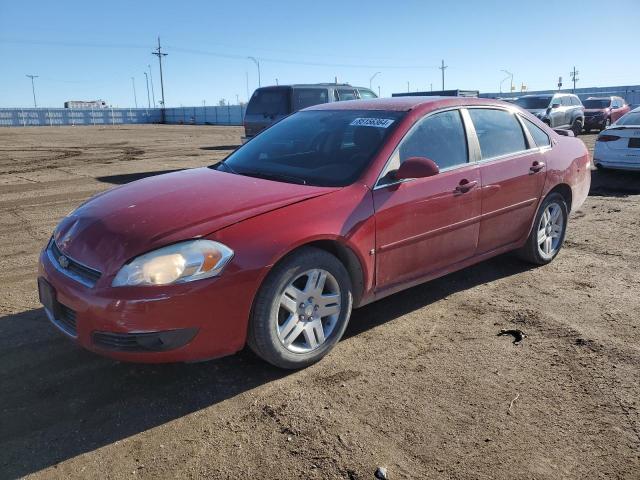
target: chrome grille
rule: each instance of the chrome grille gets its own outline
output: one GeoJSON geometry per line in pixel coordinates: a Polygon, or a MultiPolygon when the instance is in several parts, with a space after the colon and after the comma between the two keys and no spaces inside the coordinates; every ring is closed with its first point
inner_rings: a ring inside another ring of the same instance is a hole
{"type": "Polygon", "coordinates": [[[101,272],[86,266],[69,257],[65,253],[61,252],[53,238],[50,241],[47,251],[50,259],[57,269],[65,274],[88,287],[93,287],[101,276],[101,272]],[[65,263],[61,263],[61,258],[65,258],[65,263]]]}

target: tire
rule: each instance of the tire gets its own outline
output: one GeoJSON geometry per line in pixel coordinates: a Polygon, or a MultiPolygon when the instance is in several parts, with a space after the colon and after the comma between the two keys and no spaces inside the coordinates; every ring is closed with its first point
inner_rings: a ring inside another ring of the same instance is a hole
{"type": "Polygon", "coordinates": [[[609,118],[608,117],[605,121],[605,123],[602,129],[600,129],[600,133],[601,132],[607,128],[610,127],[611,123],[611,119],[609,118]]]}
{"type": "Polygon", "coordinates": [[[525,245],[517,252],[522,259],[537,265],[544,265],[550,263],[556,257],[560,250],[565,238],[568,216],[568,208],[565,199],[561,194],[555,192],[548,195],[541,204],[536,214],[532,230],[525,245]],[[552,222],[550,226],[547,222],[548,216],[543,221],[543,217],[548,212],[552,219],[558,220],[552,222]],[[544,238],[540,232],[544,231],[544,238]],[[551,236],[551,240],[546,240],[551,236]],[[540,235],[541,241],[538,240],[540,235]]]}
{"type": "Polygon", "coordinates": [[[573,122],[571,129],[576,137],[581,133],[583,124],[579,118],[576,118],[573,122]]]}
{"type": "Polygon", "coordinates": [[[273,268],[258,291],[250,317],[247,343],[260,358],[280,368],[287,369],[300,369],[317,362],[331,350],[344,334],[351,314],[353,299],[351,279],[344,265],[333,255],[323,250],[311,247],[305,247],[286,257],[273,268]]]}

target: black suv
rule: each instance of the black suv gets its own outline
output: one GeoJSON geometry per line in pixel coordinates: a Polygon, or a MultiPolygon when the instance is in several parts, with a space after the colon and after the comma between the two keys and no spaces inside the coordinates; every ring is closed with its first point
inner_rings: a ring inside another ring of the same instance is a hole
{"type": "Polygon", "coordinates": [[[245,142],[276,121],[294,112],[313,105],[325,103],[349,100],[377,98],[376,94],[369,89],[360,87],[355,87],[348,84],[321,83],[317,84],[301,84],[281,86],[274,86],[258,88],[253,94],[248,104],[244,119],[245,137],[241,140],[245,142]]]}

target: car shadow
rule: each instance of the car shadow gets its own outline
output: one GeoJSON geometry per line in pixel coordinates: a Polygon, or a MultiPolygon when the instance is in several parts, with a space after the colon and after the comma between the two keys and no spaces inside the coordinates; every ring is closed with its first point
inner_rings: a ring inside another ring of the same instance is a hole
{"type": "MultiPolygon", "coordinates": [[[[0,478],[21,477],[216,404],[259,386],[283,378],[291,372],[277,369],[263,362],[246,350],[233,356],[204,363],[156,365],[126,364],[103,358],[77,347],[50,326],[41,308],[0,317],[0,410],[0,478]]],[[[346,334],[349,338],[458,292],[488,282],[520,273],[531,267],[507,255],[497,258],[394,295],[355,311],[346,334]]]]}
{"type": "Polygon", "coordinates": [[[236,149],[240,147],[242,145],[217,145],[215,146],[206,146],[200,147],[201,150],[214,151],[231,151],[236,149]]]}
{"type": "Polygon", "coordinates": [[[146,172],[139,172],[127,174],[123,174],[104,176],[95,177],[98,181],[117,185],[121,185],[149,177],[170,173],[177,172],[183,169],[172,169],[170,170],[166,170],[146,172]]]}
{"type": "Polygon", "coordinates": [[[640,194],[640,172],[600,169],[592,171],[591,186],[589,196],[602,196],[625,197],[629,195],[636,195],[640,194]]]}

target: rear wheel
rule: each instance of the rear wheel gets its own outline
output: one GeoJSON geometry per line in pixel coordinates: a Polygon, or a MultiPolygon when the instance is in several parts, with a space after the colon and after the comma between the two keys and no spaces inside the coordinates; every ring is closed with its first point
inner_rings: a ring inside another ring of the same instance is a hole
{"type": "Polygon", "coordinates": [[[330,351],[343,335],[351,313],[352,303],[352,287],[348,272],[337,258],[326,251],[310,247],[299,250],[286,258],[272,270],[258,292],[249,324],[248,343],[252,350],[263,359],[280,368],[293,369],[302,368],[318,361],[330,351]]]}
{"type": "Polygon", "coordinates": [[[552,193],[543,201],[536,215],[534,225],[526,244],[518,253],[524,259],[532,263],[539,265],[543,265],[551,262],[558,254],[562,246],[565,237],[568,215],[568,208],[564,197],[558,193],[552,193]]]}

